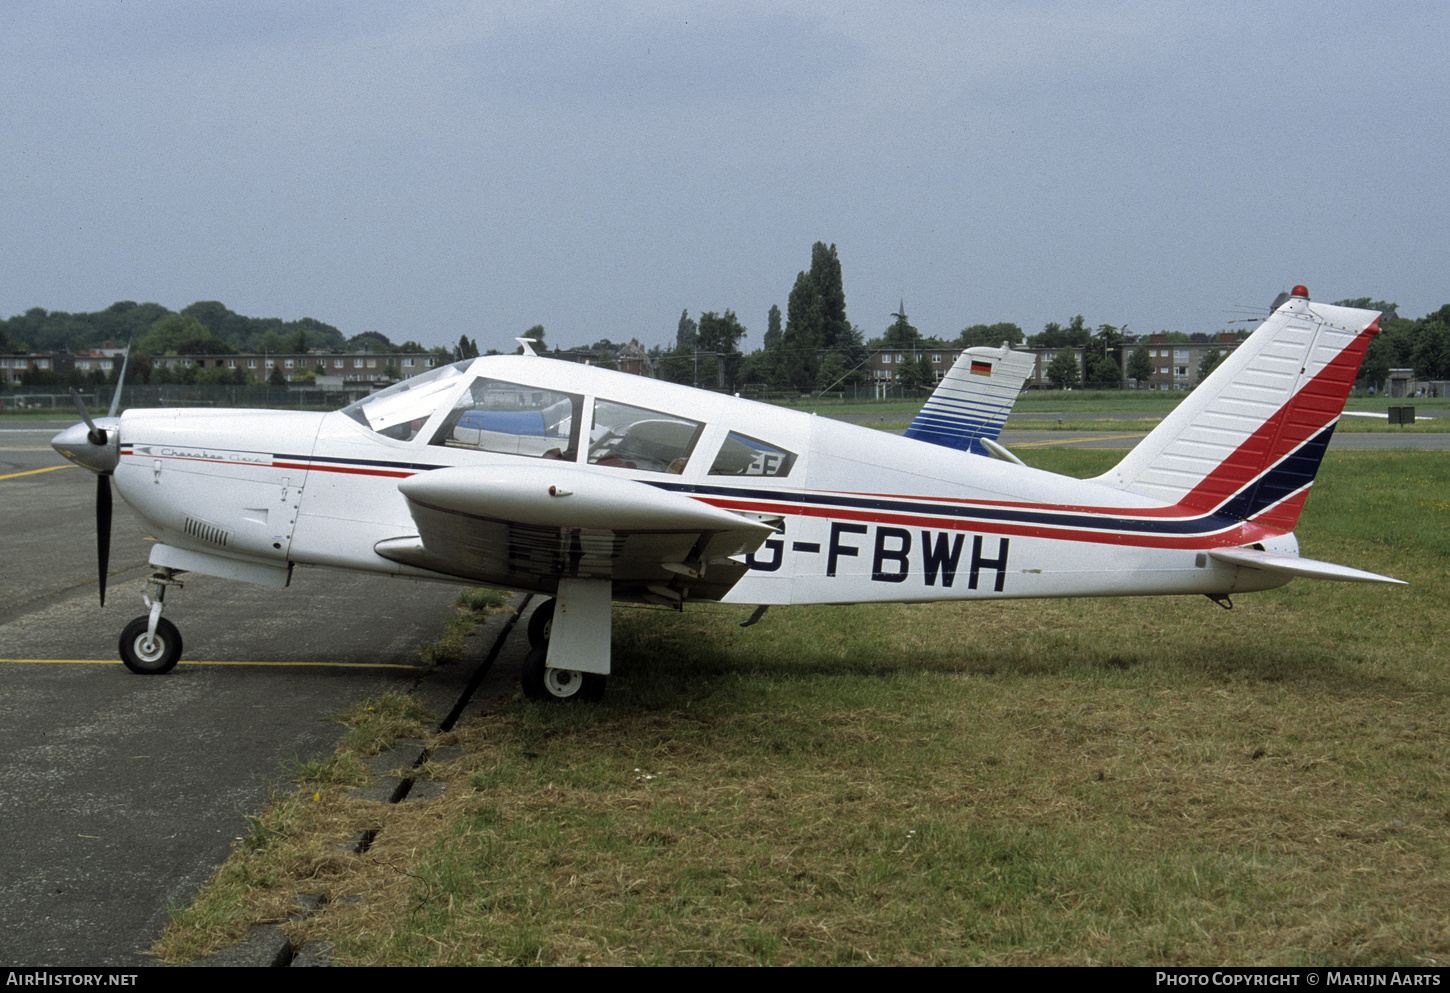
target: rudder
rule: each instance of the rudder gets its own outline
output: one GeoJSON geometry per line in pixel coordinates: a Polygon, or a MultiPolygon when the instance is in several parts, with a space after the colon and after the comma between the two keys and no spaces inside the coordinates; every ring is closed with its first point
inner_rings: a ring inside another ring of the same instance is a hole
{"type": "Polygon", "coordinates": [[[1214,511],[1288,530],[1294,528],[1370,340],[1379,332],[1377,312],[1310,302],[1302,286],[1289,298],[1116,467],[1096,480],[1199,512],[1214,511]]]}

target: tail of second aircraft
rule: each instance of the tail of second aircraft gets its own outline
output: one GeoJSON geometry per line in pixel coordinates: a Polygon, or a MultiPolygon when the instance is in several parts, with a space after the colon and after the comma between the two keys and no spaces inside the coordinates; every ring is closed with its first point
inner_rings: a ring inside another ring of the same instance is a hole
{"type": "Polygon", "coordinates": [[[906,437],[984,456],[992,455],[982,442],[996,441],[1032,369],[1034,358],[1031,353],[1013,351],[1005,341],[1000,348],[978,346],[964,350],[905,432],[906,437]]]}
{"type": "Polygon", "coordinates": [[[1378,312],[1312,303],[1302,285],[1116,467],[1096,480],[1196,512],[1218,513],[1292,532],[1370,341],[1379,331],[1378,312]]]}

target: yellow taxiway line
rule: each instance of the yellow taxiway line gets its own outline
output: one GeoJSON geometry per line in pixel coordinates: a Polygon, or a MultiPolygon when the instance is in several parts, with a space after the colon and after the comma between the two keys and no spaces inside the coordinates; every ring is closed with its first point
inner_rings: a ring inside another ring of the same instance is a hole
{"type": "Polygon", "coordinates": [[[28,475],[47,472],[62,469],[75,468],[74,464],[66,464],[8,474],[6,475],[0,475],[0,480],[15,478],[28,475]]]}

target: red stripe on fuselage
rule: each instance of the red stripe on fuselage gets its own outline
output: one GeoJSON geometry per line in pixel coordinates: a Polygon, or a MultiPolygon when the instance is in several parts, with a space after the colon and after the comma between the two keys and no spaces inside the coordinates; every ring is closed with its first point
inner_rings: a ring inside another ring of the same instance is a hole
{"type": "Polygon", "coordinates": [[[328,465],[273,460],[266,463],[186,456],[150,454],[138,455],[133,451],[121,450],[121,456],[155,460],[200,462],[205,464],[267,469],[288,469],[307,472],[312,471],[395,478],[405,478],[415,474],[419,470],[379,469],[351,466],[328,465]]]}
{"type": "Polygon", "coordinates": [[[272,467],[277,468],[292,468],[307,471],[328,472],[355,475],[362,475],[395,478],[406,478],[416,474],[416,470],[393,470],[373,469],[350,466],[323,465],[315,463],[306,464],[281,462],[273,462],[272,467]]]}
{"type": "MultiPolygon", "coordinates": [[[[772,515],[808,517],[832,520],[848,520],[881,525],[927,527],[938,530],[1058,539],[1084,543],[1172,549],[1232,547],[1258,542],[1281,535],[1282,531],[1252,522],[1243,522],[1219,532],[1187,536],[1088,530],[1066,526],[1060,527],[982,520],[967,520],[878,511],[859,511],[712,497],[696,499],[722,509],[772,515]]],[[[1111,527],[1112,521],[1104,521],[1105,527],[1111,527]]],[[[1042,507],[1051,510],[1060,508],[1042,507]]]]}

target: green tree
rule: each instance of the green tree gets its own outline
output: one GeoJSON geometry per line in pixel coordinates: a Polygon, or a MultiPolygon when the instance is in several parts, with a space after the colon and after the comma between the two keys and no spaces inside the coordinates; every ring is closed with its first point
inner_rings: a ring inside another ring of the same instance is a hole
{"type": "Polygon", "coordinates": [[[689,352],[697,347],[698,331],[698,324],[689,317],[687,308],[682,313],[678,324],[675,345],[675,350],[681,352],[689,352]]]}
{"type": "Polygon", "coordinates": [[[476,340],[472,340],[461,334],[460,339],[453,351],[451,358],[454,361],[469,359],[478,357],[479,351],[476,340]]]}
{"type": "Polygon", "coordinates": [[[835,245],[826,246],[822,241],[813,244],[810,276],[818,300],[822,346],[828,348],[835,348],[848,333],[850,326],[847,318],[841,266],[835,245]]]}
{"type": "Polygon", "coordinates": [[[660,357],[658,365],[660,377],[667,381],[687,385],[695,385],[696,354],[693,349],[687,352],[674,349],[660,357]]]}
{"type": "Polygon", "coordinates": [[[1334,305],[1380,311],[1384,320],[1393,320],[1398,318],[1397,309],[1397,304],[1364,297],[1346,300],[1336,301],[1334,305]]]}
{"type": "Polygon", "coordinates": [[[999,347],[1004,341],[1012,345],[1019,345],[1026,339],[1022,330],[1016,323],[1001,322],[991,325],[977,324],[964,329],[955,343],[962,348],[984,346],[999,347]]]}
{"type": "Polygon", "coordinates": [[[393,342],[382,331],[365,331],[359,335],[352,335],[352,338],[348,338],[348,347],[357,352],[388,352],[393,351],[393,342]]]}
{"type": "MultiPolygon", "coordinates": [[[[171,314],[158,320],[134,347],[137,352],[150,356],[172,354],[177,354],[180,346],[188,342],[213,339],[208,330],[196,317],[179,314],[171,314]]],[[[219,340],[216,345],[223,348],[219,340]]]]}
{"type": "Polygon", "coordinates": [[[899,311],[891,315],[897,319],[886,331],[881,340],[883,347],[892,348],[916,348],[922,344],[922,339],[919,331],[910,324],[902,301],[899,311]]]}
{"type": "Polygon", "coordinates": [[[1419,377],[1427,379],[1450,379],[1450,304],[1435,315],[1431,315],[1424,319],[1411,355],[1413,367],[1419,377]]]}
{"type": "Polygon", "coordinates": [[[709,382],[732,391],[736,388],[736,378],[742,357],[739,350],[739,341],[748,333],[732,311],[727,309],[723,315],[707,312],[701,315],[698,325],[698,344],[700,351],[718,359],[712,376],[707,375],[702,364],[701,382],[709,382]]]}
{"type": "Polygon", "coordinates": [[[779,306],[773,303],[768,313],[768,320],[767,329],[763,337],[762,344],[766,350],[773,350],[779,346],[782,336],[782,315],[779,306]]]}
{"type": "Polygon", "coordinates": [[[1122,384],[1122,372],[1115,358],[1110,354],[1093,357],[1089,366],[1088,382],[1092,387],[1100,389],[1113,389],[1120,388],[1122,384]]]}
{"type": "Polygon", "coordinates": [[[1131,354],[1128,364],[1127,373],[1128,377],[1134,380],[1141,389],[1143,381],[1153,376],[1154,368],[1146,344],[1140,342],[1131,354]]]}
{"type": "Polygon", "coordinates": [[[839,387],[847,377],[849,373],[839,353],[833,350],[825,354],[820,364],[815,390],[824,391],[839,387]]]}
{"type": "Polygon", "coordinates": [[[778,305],[772,305],[767,316],[767,329],[762,339],[763,347],[750,353],[742,363],[739,373],[739,380],[742,385],[751,384],[758,387],[768,385],[779,376],[777,370],[781,356],[781,343],[783,338],[782,315],[778,305]]]}
{"type": "MultiPolygon", "coordinates": [[[[817,242],[813,245],[811,269],[799,273],[788,300],[785,328],[781,334],[776,376],[787,384],[803,391],[813,389],[819,377],[822,350],[851,346],[853,329],[847,319],[841,266],[835,246],[817,242]]],[[[851,359],[843,353],[842,359],[849,367],[851,359]]]]}
{"type": "Polygon", "coordinates": [[[1071,348],[1062,348],[1056,355],[1048,367],[1046,375],[1049,381],[1058,389],[1067,389],[1075,387],[1079,384],[1080,372],[1077,356],[1071,348]]]}
{"type": "Polygon", "coordinates": [[[198,301],[182,309],[181,314],[197,319],[215,335],[235,347],[241,345],[246,335],[248,320],[235,313],[218,301],[198,301]]]}
{"type": "Polygon", "coordinates": [[[924,387],[931,387],[935,385],[935,372],[927,352],[906,360],[897,367],[897,383],[908,393],[918,393],[924,387]]]}
{"type": "Polygon", "coordinates": [[[222,367],[215,367],[198,371],[195,378],[196,383],[204,385],[229,385],[234,382],[233,371],[222,367]]]}
{"type": "Polygon", "coordinates": [[[1200,361],[1197,372],[1197,382],[1203,382],[1221,362],[1224,356],[1217,348],[1205,352],[1200,361]]]}
{"type": "Polygon", "coordinates": [[[803,391],[812,389],[817,378],[819,367],[819,350],[823,343],[821,304],[814,284],[807,272],[801,270],[789,296],[785,329],[782,334],[779,367],[785,380],[792,386],[803,391]]]}
{"type": "Polygon", "coordinates": [[[1081,348],[1087,346],[1093,334],[1086,327],[1083,315],[1076,315],[1070,323],[1069,327],[1065,328],[1053,321],[1046,324],[1042,333],[1029,337],[1028,344],[1034,347],[1044,347],[1059,348],[1066,347],[1081,348]]]}
{"type": "Polygon", "coordinates": [[[840,357],[847,371],[843,384],[858,385],[865,382],[867,378],[865,370],[871,354],[865,344],[864,337],[859,328],[850,324],[837,343],[834,353],[840,357]]]}

